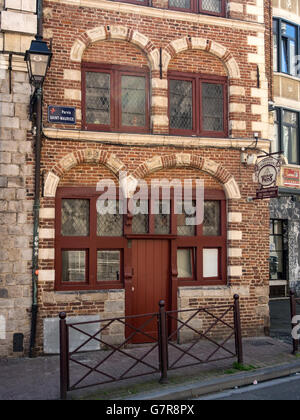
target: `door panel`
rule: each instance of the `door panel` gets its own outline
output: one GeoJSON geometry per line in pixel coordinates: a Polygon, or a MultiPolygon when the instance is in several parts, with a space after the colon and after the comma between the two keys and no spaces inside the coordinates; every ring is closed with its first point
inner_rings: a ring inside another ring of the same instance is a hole
{"type": "MultiPolygon", "coordinates": [[[[153,313],[158,312],[160,300],[165,300],[167,309],[169,304],[170,282],[170,245],[168,240],[133,240],[132,245],[133,275],[132,283],[131,298],[131,314],[127,315],[136,315],[153,313]]],[[[157,337],[157,324],[156,319],[148,323],[144,330],[148,334],[156,339],[157,337]]],[[[131,342],[140,343],[150,342],[154,340],[142,334],[137,334],[131,342]]],[[[151,318],[140,318],[133,321],[135,327],[140,327],[151,318]]],[[[133,329],[127,329],[127,337],[132,333],[133,329]]]]}

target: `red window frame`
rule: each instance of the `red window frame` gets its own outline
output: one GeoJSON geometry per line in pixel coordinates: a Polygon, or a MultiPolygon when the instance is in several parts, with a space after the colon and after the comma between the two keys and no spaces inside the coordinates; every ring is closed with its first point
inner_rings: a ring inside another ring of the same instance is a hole
{"type": "Polygon", "coordinates": [[[154,234],[154,215],[149,215],[149,234],[132,234],[132,230],[130,220],[132,216],[128,215],[123,218],[123,236],[97,236],[97,212],[96,203],[100,193],[95,191],[94,187],[59,187],[56,194],[55,243],[55,290],[62,291],[120,289],[124,289],[124,277],[125,267],[130,266],[130,248],[128,240],[137,238],[144,239],[169,239],[171,243],[172,257],[172,267],[177,266],[177,250],[184,248],[193,248],[193,278],[178,278],[178,286],[222,285],[227,283],[227,234],[226,211],[226,198],[223,191],[215,190],[205,190],[205,201],[220,201],[220,236],[203,236],[203,225],[196,226],[195,235],[191,236],[177,236],[177,216],[174,211],[174,199],[171,199],[170,234],[154,234]],[[89,218],[89,236],[61,236],[61,211],[63,199],[90,199],[89,218]],[[82,283],[74,282],[62,282],[62,251],[73,251],[75,250],[86,250],[86,282],[82,283]],[[97,281],[97,254],[98,250],[110,250],[120,251],[120,271],[119,280],[113,281],[97,281]],[[203,278],[203,248],[219,248],[219,256],[218,276],[213,278],[203,278]]]}
{"type": "Polygon", "coordinates": [[[149,133],[150,129],[150,109],[149,86],[149,69],[145,67],[139,68],[128,66],[114,65],[98,63],[84,63],[82,65],[82,129],[94,131],[121,132],[149,133]],[[101,124],[88,124],[86,121],[86,79],[85,74],[88,72],[105,73],[110,75],[110,124],[105,125],[101,124]],[[118,99],[121,98],[121,79],[123,75],[134,76],[140,76],[145,77],[145,120],[145,126],[142,127],[122,126],[122,101],[118,99]]]}
{"type": "Polygon", "coordinates": [[[170,101],[170,80],[180,80],[192,82],[193,90],[193,129],[181,129],[169,128],[170,134],[188,136],[193,135],[198,136],[217,137],[228,137],[228,78],[225,76],[217,76],[204,74],[186,73],[174,71],[168,71],[168,88],[169,94],[168,109],[169,121],[171,116],[170,101]],[[223,132],[203,130],[202,111],[202,83],[215,83],[223,86],[223,132]]]}
{"type": "Polygon", "coordinates": [[[124,260],[126,259],[127,243],[125,236],[112,237],[102,236],[97,236],[97,214],[96,203],[99,196],[94,187],[82,187],[78,188],[68,187],[57,189],[56,200],[55,241],[55,289],[63,291],[74,290],[98,290],[115,288],[121,290],[124,286],[124,260]],[[86,199],[90,200],[89,229],[89,236],[61,236],[61,204],[63,199],[86,199]],[[86,268],[87,278],[85,283],[71,283],[67,282],[63,283],[61,278],[62,270],[62,250],[88,250],[88,265],[86,268]],[[113,281],[97,281],[97,250],[112,250],[120,251],[120,271],[119,280],[113,281]]]}
{"type": "Polygon", "coordinates": [[[196,226],[196,232],[195,236],[177,236],[176,243],[176,249],[187,248],[196,248],[196,264],[195,262],[196,272],[195,279],[184,279],[178,278],[178,282],[179,286],[211,285],[222,285],[227,283],[227,232],[226,209],[226,198],[223,191],[215,190],[206,190],[204,196],[206,201],[216,201],[220,202],[220,236],[203,236],[203,224],[196,226]],[[218,276],[213,278],[203,278],[203,250],[208,248],[219,249],[218,268],[218,276]]]}

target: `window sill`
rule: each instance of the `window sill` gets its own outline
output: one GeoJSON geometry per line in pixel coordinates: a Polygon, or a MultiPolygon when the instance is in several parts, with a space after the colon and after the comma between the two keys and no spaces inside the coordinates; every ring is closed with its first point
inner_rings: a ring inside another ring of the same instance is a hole
{"type": "MultiPolygon", "coordinates": [[[[180,136],[159,134],[155,135],[149,134],[135,134],[103,132],[97,132],[69,129],[49,128],[45,128],[43,131],[44,136],[49,140],[68,141],[80,141],[78,142],[91,141],[111,145],[118,144],[130,146],[158,146],[162,147],[167,146],[192,147],[215,146],[223,148],[228,148],[232,147],[239,148],[246,148],[253,139],[245,138],[238,138],[234,139],[228,138],[217,138],[180,136]]],[[[261,149],[269,152],[270,140],[259,140],[257,146],[261,149]]]]}
{"type": "Polygon", "coordinates": [[[124,289],[124,285],[120,283],[115,284],[115,285],[111,283],[112,284],[101,284],[97,287],[95,286],[88,288],[87,286],[83,285],[82,286],[78,285],[62,286],[63,285],[56,286],[55,291],[55,293],[68,294],[73,294],[98,293],[104,291],[106,292],[112,290],[119,291],[124,289]]]}
{"type": "Polygon", "coordinates": [[[200,290],[198,289],[210,291],[211,290],[222,290],[227,291],[225,290],[230,290],[230,286],[226,285],[224,281],[221,280],[212,282],[214,284],[208,285],[208,281],[204,282],[192,281],[193,280],[188,281],[180,279],[178,279],[180,289],[183,290],[200,290]]]}
{"type": "Polygon", "coordinates": [[[167,234],[166,235],[160,234],[130,234],[125,236],[127,240],[128,239],[158,239],[156,240],[163,239],[177,239],[178,237],[177,235],[167,234]]]}
{"type": "Polygon", "coordinates": [[[106,292],[113,293],[117,293],[121,291],[119,290],[124,290],[124,286],[122,289],[113,288],[109,289],[102,289],[104,288],[97,290],[99,289],[87,290],[69,290],[65,291],[59,290],[55,290],[54,293],[58,295],[78,295],[91,294],[108,293],[106,292]]]}

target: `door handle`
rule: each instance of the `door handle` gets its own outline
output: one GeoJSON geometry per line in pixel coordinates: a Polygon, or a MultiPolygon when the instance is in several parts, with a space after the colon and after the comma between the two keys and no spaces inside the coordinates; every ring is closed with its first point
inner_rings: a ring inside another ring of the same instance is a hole
{"type": "Polygon", "coordinates": [[[131,289],[132,291],[133,293],[135,291],[135,287],[133,285],[131,289]]]}

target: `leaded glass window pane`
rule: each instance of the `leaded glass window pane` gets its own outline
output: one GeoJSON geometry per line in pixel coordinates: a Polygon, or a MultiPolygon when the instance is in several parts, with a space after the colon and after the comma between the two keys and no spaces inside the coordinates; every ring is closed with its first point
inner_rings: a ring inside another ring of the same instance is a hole
{"type": "Polygon", "coordinates": [[[99,72],[86,72],[86,124],[93,124],[110,125],[111,120],[110,117],[110,74],[103,73],[99,72]]]}
{"type": "Polygon", "coordinates": [[[102,202],[103,205],[105,205],[107,213],[105,214],[101,214],[99,206],[98,205],[97,220],[97,236],[119,237],[123,235],[123,216],[119,210],[119,201],[107,200],[102,202]]]}
{"type": "MultiPolygon", "coordinates": [[[[189,211],[187,211],[187,204],[185,207],[183,202],[181,201],[180,200],[177,204],[177,235],[182,236],[194,236],[196,231],[196,227],[193,225],[187,225],[187,219],[194,216],[193,214],[189,214],[189,211]]],[[[196,206],[196,202],[194,199],[191,204],[194,208],[196,206]]]]}
{"type": "Polygon", "coordinates": [[[193,84],[191,81],[177,80],[170,80],[170,127],[174,129],[193,130],[193,84]]]}
{"type": "Polygon", "coordinates": [[[62,251],[62,282],[78,282],[82,283],[86,281],[86,251],[82,250],[62,251]]]}
{"type": "Polygon", "coordinates": [[[135,206],[134,213],[132,219],[132,233],[135,234],[147,234],[149,231],[149,226],[148,205],[148,200],[138,200],[135,202],[135,206]]]}
{"type": "Polygon", "coordinates": [[[191,7],[191,0],[169,0],[169,7],[177,8],[181,9],[190,9],[191,7]]]}
{"type": "Polygon", "coordinates": [[[144,234],[148,233],[149,227],[148,219],[148,215],[142,214],[136,214],[138,215],[134,215],[132,219],[132,233],[135,234],[144,234]]]}
{"type": "Polygon", "coordinates": [[[169,234],[170,232],[170,202],[166,200],[160,200],[159,203],[159,214],[155,214],[154,218],[155,222],[154,221],[155,226],[154,228],[155,230],[155,234],[169,234]]]}
{"type": "Polygon", "coordinates": [[[215,13],[221,13],[222,9],[222,0],[202,0],[201,3],[201,7],[203,11],[205,11],[215,13]]]}
{"type": "Polygon", "coordinates": [[[89,236],[89,200],[79,199],[62,199],[62,205],[61,234],[64,236],[89,236]]]}
{"type": "Polygon", "coordinates": [[[224,106],[223,85],[212,83],[202,83],[202,122],[204,131],[217,131],[221,132],[224,131],[224,123],[223,119],[224,111],[224,106]]]}
{"type": "Polygon", "coordinates": [[[97,282],[104,281],[116,281],[120,280],[120,251],[106,250],[97,251],[97,282]]]}
{"type": "Polygon", "coordinates": [[[220,216],[220,202],[218,201],[205,201],[204,206],[204,212],[203,235],[206,236],[219,236],[221,235],[220,216]]]}
{"type": "Polygon", "coordinates": [[[122,76],[122,126],[138,127],[142,127],[146,125],[146,81],[145,77],[129,76],[122,76]]]}

